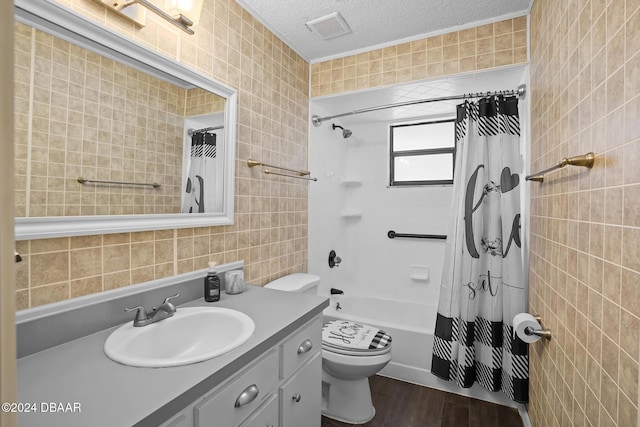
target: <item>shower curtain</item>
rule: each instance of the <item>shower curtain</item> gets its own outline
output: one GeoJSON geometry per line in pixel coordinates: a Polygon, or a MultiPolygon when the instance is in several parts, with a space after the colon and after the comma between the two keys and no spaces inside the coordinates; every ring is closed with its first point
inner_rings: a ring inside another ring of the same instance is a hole
{"type": "Polygon", "coordinates": [[[442,379],[454,381],[461,387],[471,387],[475,381],[491,391],[501,390],[514,401],[524,403],[528,402],[528,349],[525,343],[513,335],[512,321],[515,314],[526,311],[527,282],[524,276],[521,239],[520,191],[521,183],[519,174],[523,169],[520,147],[520,130],[517,98],[498,96],[458,105],[455,130],[457,147],[454,177],[454,217],[447,239],[446,255],[437,314],[431,372],[442,379]]]}
{"type": "Polygon", "coordinates": [[[196,213],[215,212],[216,190],[215,179],[216,181],[216,142],[217,136],[212,133],[204,133],[200,132],[192,135],[190,167],[185,189],[186,194],[184,195],[182,213],[196,213]]]}

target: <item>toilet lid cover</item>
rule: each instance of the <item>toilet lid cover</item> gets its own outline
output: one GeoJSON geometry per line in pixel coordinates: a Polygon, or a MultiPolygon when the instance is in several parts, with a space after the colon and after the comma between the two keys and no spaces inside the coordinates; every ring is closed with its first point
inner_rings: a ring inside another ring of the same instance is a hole
{"type": "Polygon", "coordinates": [[[355,322],[343,320],[332,320],[325,324],[323,328],[322,337],[323,345],[337,349],[367,352],[375,352],[379,354],[380,350],[386,349],[391,345],[392,337],[382,330],[372,326],[355,322]]]}

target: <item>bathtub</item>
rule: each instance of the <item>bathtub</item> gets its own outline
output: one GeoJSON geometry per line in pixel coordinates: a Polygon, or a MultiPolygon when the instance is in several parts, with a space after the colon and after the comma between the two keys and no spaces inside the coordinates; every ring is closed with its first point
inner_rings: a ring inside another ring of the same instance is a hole
{"type": "Polygon", "coordinates": [[[468,389],[460,388],[452,382],[443,380],[430,373],[434,331],[438,303],[428,304],[356,296],[330,295],[330,305],[323,312],[324,322],[336,319],[355,321],[380,328],[392,336],[392,361],[378,374],[385,376],[428,387],[475,398],[523,410],[525,406],[513,402],[500,392],[491,392],[476,384],[468,389]],[[337,303],[342,308],[337,310],[337,303]]]}

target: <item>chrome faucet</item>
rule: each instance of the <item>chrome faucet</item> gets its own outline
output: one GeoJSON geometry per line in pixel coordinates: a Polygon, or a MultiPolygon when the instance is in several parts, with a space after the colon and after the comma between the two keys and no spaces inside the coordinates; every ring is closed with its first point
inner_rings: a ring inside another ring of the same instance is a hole
{"type": "Polygon", "coordinates": [[[132,325],[135,327],[143,327],[167,318],[173,316],[177,309],[174,304],[171,303],[170,300],[178,297],[180,293],[166,298],[160,307],[153,307],[150,313],[147,312],[144,307],[140,306],[132,308],[125,308],[124,311],[128,312],[136,310],[136,315],[132,325]]]}

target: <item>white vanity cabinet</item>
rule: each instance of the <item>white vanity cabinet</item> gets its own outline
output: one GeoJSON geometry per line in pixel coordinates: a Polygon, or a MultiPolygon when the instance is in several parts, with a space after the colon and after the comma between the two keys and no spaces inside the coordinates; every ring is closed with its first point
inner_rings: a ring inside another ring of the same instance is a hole
{"type": "Polygon", "coordinates": [[[240,427],[277,427],[279,418],[279,404],[278,395],[272,395],[264,404],[243,423],[240,427]]]}
{"type": "Polygon", "coordinates": [[[322,316],[318,315],[284,339],[280,343],[249,363],[229,379],[164,423],[163,427],[321,427],[321,338],[322,316]]]}
{"type": "Polygon", "coordinates": [[[237,426],[244,422],[255,410],[259,409],[263,401],[274,395],[278,382],[278,371],[279,357],[277,349],[273,348],[242,372],[229,382],[219,388],[210,395],[205,397],[203,401],[195,406],[194,413],[195,427],[212,427],[237,426]]]}
{"type": "Polygon", "coordinates": [[[320,409],[321,405],[321,374],[322,358],[320,353],[315,353],[311,360],[305,363],[298,371],[282,384],[279,389],[280,405],[280,427],[320,427],[321,423],[320,409]]]}
{"type": "Polygon", "coordinates": [[[321,376],[322,316],[315,318],[292,334],[280,344],[281,361],[280,378],[283,380],[279,388],[280,408],[280,427],[320,427],[321,421],[320,413],[321,399],[321,376]]]}

